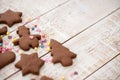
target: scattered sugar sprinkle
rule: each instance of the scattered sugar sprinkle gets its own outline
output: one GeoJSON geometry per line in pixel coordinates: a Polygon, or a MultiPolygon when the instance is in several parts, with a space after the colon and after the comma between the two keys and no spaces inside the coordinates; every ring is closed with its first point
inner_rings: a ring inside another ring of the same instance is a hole
{"type": "Polygon", "coordinates": [[[8,39],[12,39],[12,36],[8,36],[8,39]]]}
{"type": "Polygon", "coordinates": [[[7,32],[6,34],[7,36],[10,35],[10,32],[7,32]]]}
{"type": "Polygon", "coordinates": [[[39,48],[35,47],[34,50],[37,51],[38,49],[39,48]]]}
{"type": "Polygon", "coordinates": [[[65,76],[63,76],[62,75],[61,80],[65,80],[65,76]]]}

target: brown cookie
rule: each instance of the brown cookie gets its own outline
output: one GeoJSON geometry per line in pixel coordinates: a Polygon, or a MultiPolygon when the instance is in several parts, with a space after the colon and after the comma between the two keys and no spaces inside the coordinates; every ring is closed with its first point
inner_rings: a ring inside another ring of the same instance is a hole
{"type": "Polygon", "coordinates": [[[15,60],[15,56],[14,52],[8,51],[7,52],[1,53],[0,54],[0,69],[7,65],[11,63],[15,60]]]}
{"type": "Polygon", "coordinates": [[[31,47],[34,48],[39,46],[39,41],[41,38],[41,36],[36,34],[37,35],[30,35],[30,33],[29,29],[24,26],[20,26],[18,29],[17,34],[21,37],[13,42],[15,46],[16,45],[19,45],[21,49],[22,49],[26,51],[30,49],[31,47]]]}
{"type": "Polygon", "coordinates": [[[31,73],[38,75],[39,75],[39,69],[44,65],[44,61],[42,59],[38,58],[38,57],[37,53],[34,53],[29,55],[27,54],[22,54],[21,56],[21,60],[15,64],[15,68],[16,67],[22,70],[22,74],[25,75],[31,73]]]}
{"type": "Polygon", "coordinates": [[[11,10],[7,10],[6,12],[0,14],[0,24],[6,24],[10,27],[16,23],[22,22],[21,15],[22,17],[22,13],[20,12],[15,12],[11,10]]]}
{"type": "Polygon", "coordinates": [[[40,80],[53,80],[53,79],[46,76],[42,76],[40,80]]]}
{"type": "Polygon", "coordinates": [[[69,51],[69,49],[63,46],[62,45],[61,43],[57,42],[57,41],[52,39],[50,43],[51,50],[51,54],[53,57],[52,61],[55,65],[55,63],[59,63],[59,62],[64,66],[68,66],[72,65],[73,61],[71,60],[76,57],[76,54],[72,53],[74,52],[69,51]]]}
{"type": "Polygon", "coordinates": [[[1,28],[0,31],[0,35],[3,35],[7,33],[7,27],[5,26],[1,28]]]}

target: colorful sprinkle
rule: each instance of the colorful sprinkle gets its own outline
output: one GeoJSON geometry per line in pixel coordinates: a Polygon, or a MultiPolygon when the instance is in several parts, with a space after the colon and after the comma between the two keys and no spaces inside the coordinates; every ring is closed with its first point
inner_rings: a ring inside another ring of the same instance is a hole
{"type": "Polygon", "coordinates": [[[0,47],[0,54],[2,51],[2,47],[0,47]]]}
{"type": "Polygon", "coordinates": [[[5,33],[8,35],[10,35],[10,32],[5,33]]]}
{"type": "Polygon", "coordinates": [[[0,35],[1,38],[3,38],[3,35],[0,35]]]}
{"type": "Polygon", "coordinates": [[[34,50],[37,51],[38,49],[39,48],[35,47],[34,50]]]}
{"type": "Polygon", "coordinates": [[[39,46],[42,48],[44,48],[44,45],[42,44],[39,46]]]}
{"type": "Polygon", "coordinates": [[[74,75],[78,75],[78,72],[76,71],[75,70],[74,75]]]}
{"type": "Polygon", "coordinates": [[[8,36],[8,39],[12,39],[12,36],[8,36]]]}
{"type": "Polygon", "coordinates": [[[36,29],[37,32],[41,32],[41,30],[40,29],[36,29]]]}
{"type": "Polygon", "coordinates": [[[27,20],[30,21],[32,19],[28,17],[27,20]]]}
{"type": "Polygon", "coordinates": [[[47,51],[50,51],[51,50],[50,47],[47,47],[47,51]]]}
{"type": "Polygon", "coordinates": [[[2,44],[4,43],[0,43],[0,46],[4,45],[2,44]]]}
{"type": "Polygon", "coordinates": [[[34,30],[36,28],[33,27],[30,29],[34,30]]]}
{"type": "Polygon", "coordinates": [[[62,75],[61,80],[65,80],[65,76],[63,76],[62,75]]]}
{"type": "Polygon", "coordinates": [[[50,42],[48,42],[47,45],[50,46],[50,42]]]}
{"type": "Polygon", "coordinates": [[[34,25],[35,29],[37,26],[38,25],[34,25]]]}
{"type": "Polygon", "coordinates": [[[42,38],[45,38],[45,34],[42,34],[42,38]]]}
{"type": "Polygon", "coordinates": [[[16,39],[17,38],[12,38],[11,42],[12,41],[13,43],[16,39]]]}

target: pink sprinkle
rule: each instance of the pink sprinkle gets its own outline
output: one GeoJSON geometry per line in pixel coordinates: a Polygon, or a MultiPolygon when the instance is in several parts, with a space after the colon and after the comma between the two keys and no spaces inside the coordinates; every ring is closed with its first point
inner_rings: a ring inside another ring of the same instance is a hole
{"type": "Polygon", "coordinates": [[[0,54],[2,51],[2,47],[0,47],[0,54]]]}
{"type": "Polygon", "coordinates": [[[39,16],[35,19],[39,20],[40,18],[40,16],[39,16]]]}
{"type": "Polygon", "coordinates": [[[35,29],[37,26],[38,25],[34,25],[35,29]]]}
{"type": "Polygon", "coordinates": [[[35,30],[38,32],[41,32],[41,30],[39,29],[35,30]]]}

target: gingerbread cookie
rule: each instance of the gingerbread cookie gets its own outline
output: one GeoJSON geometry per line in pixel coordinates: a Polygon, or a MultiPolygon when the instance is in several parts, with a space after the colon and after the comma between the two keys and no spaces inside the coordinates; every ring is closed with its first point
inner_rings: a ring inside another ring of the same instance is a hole
{"type": "Polygon", "coordinates": [[[34,48],[39,46],[39,41],[41,38],[41,36],[36,34],[37,35],[30,35],[30,33],[29,28],[27,28],[24,26],[20,26],[18,29],[17,33],[20,37],[21,38],[17,39],[13,42],[15,46],[16,45],[19,45],[21,49],[22,49],[26,51],[30,49],[31,47],[34,48]]]}
{"type": "Polygon", "coordinates": [[[53,80],[53,79],[46,76],[42,76],[40,80],[53,80]]]}
{"type": "Polygon", "coordinates": [[[0,35],[3,35],[7,33],[7,27],[5,26],[1,28],[0,31],[0,35]]]}
{"type": "Polygon", "coordinates": [[[62,45],[61,43],[57,42],[57,41],[52,39],[50,43],[51,50],[51,54],[53,57],[52,61],[55,65],[55,63],[60,63],[64,66],[68,66],[72,65],[73,61],[71,60],[76,57],[76,54],[72,53],[74,52],[69,51],[69,49],[63,46],[62,45]]]}
{"type": "Polygon", "coordinates": [[[38,58],[38,57],[37,53],[34,53],[29,55],[27,54],[21,54],[21,60],[15,64],[15,68],[16,67],[22,70],[22,74],[25,75],[29,73],[33,73],[34,74],[39,75],[39,69],[44,65],[44,61],[42,59],[38,58]]]}
{"type": "Polygon", "coordinates": [[[15,60],[15,54],[13,52],[9,51],[2,53],[0,53],[0,69],[7,65],[11,63],[15,60]]]}
{"type": "Polygon", "coordinates": [[[20,12],[15,12],[11,10],[7,10],[6,12],[0,14],[0,24],[6,24],[10,27],[16,23],[22,22],[21,15],[22,17],[22,13],[20,12]]]}

